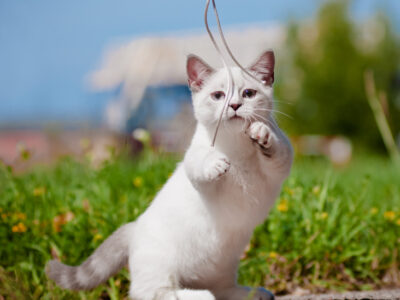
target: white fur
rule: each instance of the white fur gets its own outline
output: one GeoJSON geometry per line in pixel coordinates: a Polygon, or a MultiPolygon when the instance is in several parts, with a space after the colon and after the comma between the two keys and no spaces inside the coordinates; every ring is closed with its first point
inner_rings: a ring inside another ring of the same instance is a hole
{"type": "Polygon", "coordinates": [[[123,226],[110,236],[81,266],[70,267],[56,261],[50,261],[45,272],[62,287],[74,289],[90,289],[106,280],[126,263],[128,256],[131,279],[130,298],[138,300],[240,300],[247,299],[268,300],[273,298],[266,290],[259,288],[253,291],[249,288],[237,286],[236,273],[239,261],[256,225],[263,222],[279,193],[283,180],[289,175],[292,159],[292,150],[289,142],[272,117],[272,90],[274,59],[273,52],[265,52],[250,70],[257,76],[262,75],[262,84],[250,78],[237,68],[231,68],[235,87],[231,104],[235,104],[224,113],[215,147],[210,146],[224,103],[223,99],[217,100],[216,92],[225,90],[226,70],[215,71],[194,56],[188,58],[189,84],[193,91],[193,101],[195,116],[198,122],[195,134],[182,162],[148,208],[137,221],[123,226]],[[254,90],[253,96],[242,92],[247,89],[254,90]]]}
{"type": "MultiPolygon", "coordinates": [[[[217,101],[213,100],[210,95],[213,91],[225,90],[226,74],[224,70],[215,71],[204,83],[203,88],[192,95],[195,114],[198,124],[191,144],[182,162],[148,208],[137,220],[130,233],[129,264],[131,279],[130,297],[137,300],[170,299],[190,300],[201,299],[207,300],[218,299],[245,299],[249,293],[248,289],[236,286],[236,272],[240,257],[249,241],[255,226],[263,222],[279,193],[283,181],[289,173],[292,160],[292,149],[287,139],[277,126],[271,114],[272,104],[272,87],[264,86],[243,74],[239,68],[232,68],[235,85],[235,93],[231,103],[243,104],[237,111],[237,115],[245,119],[230,119],[235,113],[231,107],[224,116],[214,149],[209,146],[223,105],[223,100],[217,101]],[[249,88],[257,90],[256,96],[252,99],[242,98],[242,91],[249,88]]],[[[256,291],[254,299],[269,299],[267,293],[261,289],[256,291]]]]}

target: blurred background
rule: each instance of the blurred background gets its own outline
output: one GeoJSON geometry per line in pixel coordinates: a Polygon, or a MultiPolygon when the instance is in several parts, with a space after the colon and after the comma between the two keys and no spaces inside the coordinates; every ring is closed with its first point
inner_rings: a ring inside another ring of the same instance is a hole
{"type": "MultiPolygon", "coordinates": [[[[197,54],[214,67],[222,66],[202,24],[205,0],[136,1],[132,0],[0,1],[0,299],[127,299],[129,274],[126,270],[91,292],[75,293],[59,290],[44,274],[45,263],[51,259],[59,259],[71,265],[78,265],[108,236],[122,224],[136,219],[148,206],[173,171],[191,137],[195,125],[185,71],[186,56],[191,53],[197,54]]],[[[400,288],[400,167],[393,162],[400,162],[400,0],[279,0],[216,0],[225,34],[233,53],[243,65],[251,64],[265,49],[273,49],[277,60],[275,78],[276,117],[280,126],[288,133],[296,152],[293,168],[267,220],[257,228],[241,260],[238,276],[240,284],[266,287],[278,295],[289,294],[302,295],[332,291],[400,288]]],[[[214,16],[209,14],[210,26],[217,33],[214,16]]]]}
{"type": "MultiPolygon", "coordinates": [[[[71,154],[79,157],[89,153],[94,161],[101,161],[117,148],[127,146],[137,148],[132,132],[142,127],[151,133],[153,144],[169,151],[183,151],[192,133],[195,123],[192,116],[190,93],[186,85],[185,63],[187,54],[195,53],[215,67],[221,66],[205,31],[203,20],[205,1],[100,1],[96,0],[58,2],[44,0],[35,2],[25,1],[0,1],[0,158],[3,162],[24,168],[33,163],[41,162],[48,163],[62,155],[71,154]]],[[[264,49],[273,48],[277,57],[275,93],[278,122],[290,136],[299,155],[324,155],[336,164],[346,164],[358,152],[376,152],[386,156],[387,152],[375,118],[386,124],[390,131],[386,138],[398,148],[400,143],[400,6],[399,0],[303,1],[219,0],[217,4],[226,35],[233,52],[242,64],[250,64],[264,49]],[[364,73],[370,69],[370,98],[378,104],[378,112],[373,113],[369,104],[364,73]]],[[[215,31],[214,17],[210,15],[210,20],[215,31]]]]}

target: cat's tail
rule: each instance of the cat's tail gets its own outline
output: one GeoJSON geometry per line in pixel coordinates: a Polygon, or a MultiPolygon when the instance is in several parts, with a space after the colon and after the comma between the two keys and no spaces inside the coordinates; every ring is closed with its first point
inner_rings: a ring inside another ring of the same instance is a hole
{"type": "Polygon", "coordinates": [[[118,229],[101,244],[88,259],[78,266],[68,266],[56,260],[52,260],[47,263],[45,270],[47,276],[56,282],[62,288],[73,290],[89,290],[104,282],[110,277],[116,273],[128,263],[129,247],[129,241],[132,239],[134,223],[133,222],[124,225],[118,229]]]}

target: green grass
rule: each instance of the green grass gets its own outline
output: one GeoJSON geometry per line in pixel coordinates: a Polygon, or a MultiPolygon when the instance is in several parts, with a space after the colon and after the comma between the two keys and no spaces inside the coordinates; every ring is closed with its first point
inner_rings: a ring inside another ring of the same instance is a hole
{"type": "MultiPolygon", "coordinates": [[[[344,169],[336,169],[323,159],[296,159],[291,175],[284,185],[281,196],[266,222],[257,228],[240,266],[239,281],[244,284],[266,286],[277,293],[286,293],[301,287],[314,292],[329,290],[368,289],[400,285],[399,259],[400,239],[400,171],[384,159],[371,156],[357,158],[350,166],[344,169]]],[[[52,168],[38,168],[17,176],[10,167],[0,165],[0,295],[7,299],[126,299],[129,273],[125,270],[105,284],[90,292],[73,293],[61,290],[45,277],[43,270],[45,263],[53,257],[58,257],[68,264],[79,264],[111,233],[122,224],[134,220],[148,205],[174,168],[178,159],[174,156],[148,151],[136,159],[116,157],[95,170],[85,162],[77,162],[70,158],[64,158],[52,168]]]]}

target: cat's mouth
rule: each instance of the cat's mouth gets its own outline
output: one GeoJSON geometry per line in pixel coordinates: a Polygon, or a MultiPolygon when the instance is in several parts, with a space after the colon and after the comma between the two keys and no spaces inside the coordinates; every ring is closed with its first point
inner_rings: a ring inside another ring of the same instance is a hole
{"type": "Polygon", "coordinates": [[[235,114],[235,115],[232,116],[228,119],[231,120],[244,120],[244,118],[240,116],[235,114]]]}

